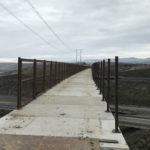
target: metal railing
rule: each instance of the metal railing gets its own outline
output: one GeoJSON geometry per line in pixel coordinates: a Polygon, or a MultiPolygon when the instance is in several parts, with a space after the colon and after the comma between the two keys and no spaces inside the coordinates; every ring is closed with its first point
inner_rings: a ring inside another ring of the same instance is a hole
{"type": "Polygon", "coordinates": [[[44,60],[30,59],[26,59],[18,57],[18,83],[17,102],[17,109],[20,109],[21,107],[37,97],[39,95],[52,87],[63,80],[73,75],[74,74],[79,72],[87,68],[87,66],[85,66],[77,64],[60,62],[48,61],[44,60]]]}
{"type": "Polygon", "coordinates": [[[93,80],[94,80],[97,87],[102,95],[102,101],[106,101],[107,103],[106,113],[110,111],[110,98],[113,96],[114,96],[115,100],[115,130],[114,128],[113,132],[117,133],[119,132],[118,123],[118,78],[118,56],[115,57],[114,68],[114,72],[113,74],[111,69],[114,67],[111,68],[111,61],[112,60],[108,59],[106,64],[106,60],[100,61],[102,62],[97,62],[92,65],[92,70],[93,80]],[[110,95],[110,91],[112,90],[110,85],[110,81],[114,80],[114,91],[113,95],[110,95]],[[106,66],[107,64],[107,68],[106,66]]]}

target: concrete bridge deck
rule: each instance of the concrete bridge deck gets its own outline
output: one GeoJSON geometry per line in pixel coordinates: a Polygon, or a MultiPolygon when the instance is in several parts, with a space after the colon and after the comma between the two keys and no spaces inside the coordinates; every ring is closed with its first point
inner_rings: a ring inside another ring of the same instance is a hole
{"type": "Polygon", "coordinates": [[[98,92],[92,78],[90,69],[87,69],[63,81],[59,84],[42,95],[37,98],[29,104],[24,107],[20,110],[15,110],[7,115],[0,119],[0,150],[93,150],[106,149],[117,150],[121,149],[124,150],[128,150],[128,147],[121,133],[111,133],[114,128],[114,119],[111,113],[106,113],[106,103],[101,101],[101,96],[98,92]],[[110,140],[117,140],[119,143],[111,143],[110,140]],[[110,143],[106,143],[108,139],[110,143]]]}

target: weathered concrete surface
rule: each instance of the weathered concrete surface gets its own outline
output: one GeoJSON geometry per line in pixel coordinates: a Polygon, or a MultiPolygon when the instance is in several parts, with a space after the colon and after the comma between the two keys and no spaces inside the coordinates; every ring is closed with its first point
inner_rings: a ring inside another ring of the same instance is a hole
{"type": "Polygon", "coordinates": [[[56,137],[42,136],[38,136],[20,135],[2,135],[1,134],[0,139],[1,150],[99,150],[99,141],[96,139],[92,139],[84,138],[86,139],[79,138],[61,137],[56,137]],[[7,144],[4,144],[5,143],[7,144]]]}
{"type": "Polygon", "coordinates": [[[4,117],[0,121],[0,134],[21,135],[41,136],[56,137],[84,138],[95,139],[117,140],[118,144],[101,142],[99,143],[102,150],[105,149],[109,149],[113,150],[119,149],[128,150],[128,147],[121,133],[114,134],[112,131],[114,128],[114,119],[111,113],[105,113],[106,103],[101,101],[101,96],[97,90],[95,85],[92,79],[91,72],[89,69],[77,74],[65,80],[30,103],[20,110],[15,110],[4,117]]]}

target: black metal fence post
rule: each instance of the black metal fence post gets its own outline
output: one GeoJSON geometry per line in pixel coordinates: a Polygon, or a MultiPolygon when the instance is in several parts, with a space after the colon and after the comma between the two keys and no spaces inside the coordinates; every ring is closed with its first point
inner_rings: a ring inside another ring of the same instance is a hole
{"type": "Polygon", "coordinates": [[[56,65],[57,66],[56,73],[56,85],[58,83],[59,77],[59,62],[57,62],[56,65]]]}
{"type": "Polygon", "coordinates": [[[96,76],[97,86],[97,90],[99,90],[99,62],[97,62],[96,67],[97,73],[96,71],[96,76]]]}
{"type": "Polygon", "coordinates": [[[67,71],[66,69],[67,76],[65,77],[68,77],[70,72],[69,69],[69,64],[67,64],[67,71]]]}
{"type": "Polygon", "coordinates": [[[118,133],[119,132],[118,127],[118,56],[116,56],[115,59],[115,129],[113,131],[114,133],[118,133]]]}
{"type": "Polygon", "coordinates": [[[63,63],[62,66],[62,80],[64,80],[64,73],[65,67],[65,63],[63,63]]]}
{"type": "Polygon", "coordinates": [[[105,99],[105,60],[103,60],[103,87],[102,100],[103,102],[105,99]]]}
{"type": "Polygon", "coordinates": [[[49,89],[51,86],[51,62],[49,62],[49,89]]]}
{"type": "Polygon", "coordinates": [[[100,81],[101,79],[100,84],[100,94],[102,94],[102,81],[103,83],[102,78],[102,60],[100,63],[100,81]]]}
{"type": "Polygon", "coordinates": [[[58,66],[58,84],[61,80],[61,63],[59,61],[58,66]]]}
{"type": "Polygon", "coordinates": [[[43,91],[45,91],[45,85],[46,73],[46,61],[44,59],[43,64],[43,91]]]}
{"type": "Polygon", "coordinates": [[[37,98],[36,97],[36,74],[37,64],[36,59],[34,59],[33,66],[33,99],[37,98]]]}
{"type": "Polygon", "coordinates": [[[60,63],[58,61],[57,65],[57,69],[58,67],[57,72],[57,83],[59,83],[59,79],[60,71],[60,64],[59,66],[60,63]]]}
{"type": "Polygon", "coordinates": [[[18,61],[18,86],[17,99],[17,109],[20,109],[21,107],[21,89],[22,85],[21,87],[22,83],[22,60],[19,56],[18,61]]]}
{"type": "Polygon", "coordinates": [[[101,73],[101,65],[99,61],[98,65],[99,71],[98,75],[100,76],[98,76],[99,80],[99,93],[100,95],[101,87],[101,75],[100,77],[101,73]]]}
{"type": "Polygon", "coordinates": [[[65,62],[65,70],[64,75],[65,73],[65,80],[67,76],[67,64],[65,62]]]}
{"type": "Polygon", "coordinates": [[[110,106],[109,107],[110,101],[110,59],[108,59],[107,70],[107,108],[106,112],[109,112],[110,106]]]}
{"type": "Polygon", "coordinates": [[[56,78],[57,74],[57,62],[55,62],[55,86],[57,83],[57,76],[56,78]]]}
{"type": "Polygon", "coordinates": [[[64,80],[62,79],[62,75],[63,63],[60,63],[60,81],[64,80]]]}
{"type": "Polygon", "coordinates": [[[50,77],[51,75],[50,80],[50,87],[54,86],[53,85],[53,72],[54,68],[53,70],[54,66],[53,68],[53,62],[51,60],[51,70],[50,68],[51,72],[51,73],[50,77]]]}

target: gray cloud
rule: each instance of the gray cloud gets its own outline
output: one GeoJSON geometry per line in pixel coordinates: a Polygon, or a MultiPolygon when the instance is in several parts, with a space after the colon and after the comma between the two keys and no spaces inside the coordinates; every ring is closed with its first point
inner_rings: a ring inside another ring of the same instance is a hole
{"type": "Polygon", "coordinates": [[[150,1],[148,0],[85,0],[33,0],[31,1],[48,22],[60,36],[72,49],[66,49],[48,30],[26,2],[25,0],[0,0],[6,6],[21,19],[47,40],[57,47],[57,49],[55,49],[46,44],[25,28],[3,9],[0,6],[0,57],[9,58],[15,58],[19,56],[32,58],[33,57],[52,59],[61,60],[71,60],[75,58],[75,49],[83,49],[83,57],[86,58],[112,57],[116,55],[123,57],[135,56],[140,57],[147,57],[150,52],[150,43],[149,45],[150,37],[150,1]]]}

